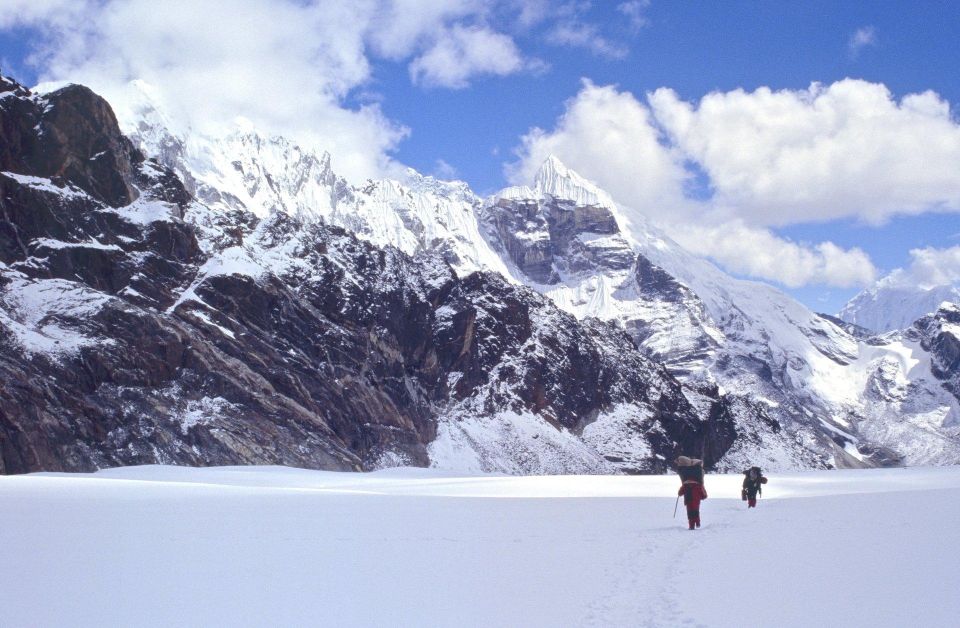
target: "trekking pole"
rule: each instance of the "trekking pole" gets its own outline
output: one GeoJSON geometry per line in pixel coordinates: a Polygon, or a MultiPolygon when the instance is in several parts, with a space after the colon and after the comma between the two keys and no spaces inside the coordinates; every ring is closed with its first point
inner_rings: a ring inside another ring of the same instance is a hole
{"type": "Polygon", "coordinates": [[[675,508],[673,514],[673,518],[675,518],[678,506],[680,496],[678,494],[675,504],[675,508]]]}

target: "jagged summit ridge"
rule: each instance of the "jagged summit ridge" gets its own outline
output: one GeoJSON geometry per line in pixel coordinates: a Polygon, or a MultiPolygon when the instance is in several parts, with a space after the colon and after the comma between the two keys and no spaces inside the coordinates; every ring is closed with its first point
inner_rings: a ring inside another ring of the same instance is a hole
{"type": "Polygon", "coordinates": [[[502,199],[511,200],[544,200],[552,198],[583,207],[594,206],[616,211],[617,206],[612,197],[593,183],[569,168],[557,157],[551,154],[543,162],[534,177],[532,185],[517,185],[504,188],[486,200],[487,205],[494,204],[502,199]]]}
{"type": "Polygon", "coordinates": [[[615,209],[616,205],[612,198],[603,190],[574,171],[566,167],[556,156],[551,154],[546,159],[539,169],[534,180],[534,189],[541,195],[548,195],[554,198],[569,201],[578,206],[598,206],[610,209],[615,209]]]}
{"type": "Polygon", "coordinates": [[[316,152],[282,136],[265,136],[245,124],[220,135],[189,134],[181,136],[164,126],[166,117],[153,102],[143,108],[143,119],[128,121],[132,139],[147,153],[156,154],[162,163],[179,174],[196,197],[209,206],[222,211],[248,211],[262,218],[281,212],[306,222],[322,220],[348,229],[377,246],[395,246],[406,253],[439,252],[461,275],[488,268],[509,277],[509,272],[482,235],[475,208],[482,202],[465,183],[442,181],[408,169],[402,180],[381,179],[352,184],[334,172],[330,155],[326,151],[316,152]]]}

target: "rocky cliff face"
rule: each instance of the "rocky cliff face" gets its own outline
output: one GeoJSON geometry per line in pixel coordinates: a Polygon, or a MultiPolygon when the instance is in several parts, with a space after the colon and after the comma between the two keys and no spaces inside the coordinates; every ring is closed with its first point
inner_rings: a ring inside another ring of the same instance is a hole
{"type": "Polygon", "coordinates": [[[863,437],[851,453],[861,450],[883,456],[890,462],[909,464],[954,464],[960,454],[960,404],[957,399],[960,388],[960,311],[956,305],[944,305],[936,312],[920,319],[907,329],[869,338],[864,344],[858,362],[854,365],[864,373],[865,386],[864,403],[866,411],[861,415],[853,415],[852,425],[863,437]]]}
{"type": "Polygon", "coordinates": [[[0,132],[0,171],[28,172],[35,176],[66,181],[108,205],[115,207],[130,204],[136,197],[136,192],[130,183],[133,177],[133,161],[143,158],[120,133],[115,116],[107,103],[97,98],[85,87],[72,85],[42,98],[33,98],[22,86],[5,79],[0,86],[3,104],[4,117],[0,132]]]}
{"type": "MultiPolygon", "coordinates": [[[[816,314],[769,286],[736,280],[680,246],[634,213],[629,232],[623,230],[619,207],[611,197],[554,158],[547,159],[530,187],[511,187],[487,199],[477,198],[464,183],[438,181],[409,171],[402,181],[380,180],[353,187],[328,174],[295,178],[297,186],[277,186],[284,172],[302,173],[310,155],[282,137],[244,143],[189,134],[172,142],[157,141],[170,133],[141,111],[125,123],[149,154],[167,154],[170,144],[189,147],[167,163],[188,177],[195,176],[236,201],[235,208],[247,208],[263,216],[271,212],[269,198],[283,198],[277,209],[310,220],[319,218],[346,228],[374,244],[395,246],[410,254],[429,252],[442,256],[461,278],[477,270],[498,273],[514,283],[527,284],[582,321],[595,317],[622,326],[645,355],[662,364],[686,384],[685,392],[702,418],[721,405],[736,426],[737,440],[717,465],[730,469],[754,461],[770,468],[849,466],[934,462],[949,459],[952,441],[943,424],[952,414],[950,394],[938,386],[923,394],[923,403],[903,405],[873,393],[875,350],[869,331],[816,314]],[[235,179],[234,161],[259,190],[271,190],[271,195],[252,197],[235,179]],[[896,422],[899,436],[885,432],[873,443],[869,426],[896,422]],[[927,433],[935,434],[939,444],[914,445],[927,433]],[[259,175],[251,164],[262,164],[259,175]]],[[[578,449],[586,441],[617,459],[646,456],[647,440],[611,440],[606,427],[643,420],[627,411],[611,410],[586,427],[578,441],[554,441],[555,430],[524,431],[535,423],[536,416],[493,414],[480,426],[467,417],[440,423],[430,456],[448,466],[470,459],[473,468],[483,468],[485,459],[521,473],[539,467],[513,464],[533,452],[555,451],[551,468],[562,468],[564,458],[585,459],[592,455],[578,449]]],[[[916,344],[909,359],[927,364],[925,349],[916,344]]],[[[329,164],[322,156],[311,160],[329,164]]]]}
{"type": "Polygon", "coordinates": [[[539,284],[552,285],[560,283],[563,277],[601,269],[623,270],[631,266],[634,257],[622,236],[613,214],[606,208],[595,206],[578,206],[569,201],[553,199],[545,200],[501,198],[485,210],[485,218],[490,227],[492,239],[501,244],[511,262],[527,277],[539,284]]]}
{"type": "MultiPolygon", "coordinates": [[[[394,247],[378,247],[346,230],[296,212],[275,211],[259,216],[236,204],[212,207],[197,201],[172,171],[145,156],[120,134],[108,104],[86,89],[72,86],[41,97],[4,78],[0,102],[0,164],[0,472],[91,469],[126,464],[283,464],[314,468],[362,470],[397,463],[417,465],[472,459],[481,469],[519,471],[660,471],[675,454],[697,448],[713,465],[736,440],[737,428],[718,393],[694,394],[638,349],[628,334],[598,321],[580,322],[538,293],[486,272],[455,273],[441,251],[410,255],[394,247]],[[494,438],[477,442],[478,430],[498,431],[506,417],[525,417],[528,438],[510,438],[506,449],[494,438]]],[[[554,226],[568,244],[581,229],[611,229],[605,216],[572,212],[554,226]]]]}
{"type": "Polygon", "coordinates": [[[739,469],[754,463],[773,469],[951,463],[960,460],[955,353],[949,311],[884,336],[810,311],[770,286],[733,279],[637,216],[626,232],[614,199],[551,157],[529,187],[513,187],[481,200],[463,182],[444,182],[409,171],[402,177],[351,185],[335,174],[330,157],[245,127],[220,138],[174,134],[150,102],[124,122],[134,145],[121,136],[105,103],[80,87],[38,96],[5,79],[0,97],[3,173],[0,177],[0,364],[8,382],[0,390],[0,439],[4,469],[81,468],[152,461],[198,464],[268,462],[350,470],[400,463],[516,473],[661,471],[676,452],[702,456],[716,469],[739,469]]]}
{"type": "Polygon", "coordinates": [[[511,187],[485,202],[481,212],[489,217],[488,241],[513,263],[515,276],[542,291],[564,309],[584,318],[592,316],[619,322],[646,354],[663,363],[692,390],[716,390],[737,429],[737,439],[718,464],[724,468],[738,468],[757,460],[772,468],[941,463],[957,459],[956,403],[925,365],[930,363],[933,344],[892,344],[857,326],[814,313],[768,285],[734,279],[682,248],[653,226],[633,217],[630,234],[618,231],[618,207],[608,196],[552,158],[539,171],[532,188],[511,187]],[[561,193],[575,210],[613,216],[611,231],[600,235],[585,230],[574,236],[606,247],[607,255],[587,258],[567,245],[568,237],[552,230],[548,221],[561,193]],[[895,396],[880,391],[898,389],[895,396]],[[537,265],[525,263],[534,255],[537,265]]]}
{"type": "MultiPolygon", "coordinates": [[[[904,332],[905,337],[919,341],[923,349],[931,355],[931,372],[956,399],[960,402],[960,305],[945,302],[935,313],[923,317],[914,323],[912,327],[904,332]]],[[[960,424],[960,415],[955,417],[954,423],[960,424]]]]}

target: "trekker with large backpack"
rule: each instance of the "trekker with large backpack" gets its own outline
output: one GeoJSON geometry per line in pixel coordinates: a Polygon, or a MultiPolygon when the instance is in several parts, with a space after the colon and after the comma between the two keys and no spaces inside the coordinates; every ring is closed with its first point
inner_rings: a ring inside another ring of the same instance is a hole
{"type": "Polygon", "coordinates": [[[742,500],[748,501],[748,508],[752,508],[756,507],[757,494],[762,495],[762,485],[767,483],[768,479],[762,475],[761,469],[755,465],[743,473],[745,476],[742,487],[742,500]]]}
{"type": "Polygon", "coordinates": [[[708,497],[703,483],[704,473],[701,460],[681,456],[676,461],[678,470],[682,483],[677,496],[683,495],[687,514],[689,529],[693,530],[700,527],[700,502],[708,497]]]}
{"type": "Polygon", "coordinates": [[[701,460],[684,456],[679,456],[676,460],[677,471],[682,482],[691,479],[693,479],[702,484],[704,483],[704,473],[703,464],[701,460]]]}

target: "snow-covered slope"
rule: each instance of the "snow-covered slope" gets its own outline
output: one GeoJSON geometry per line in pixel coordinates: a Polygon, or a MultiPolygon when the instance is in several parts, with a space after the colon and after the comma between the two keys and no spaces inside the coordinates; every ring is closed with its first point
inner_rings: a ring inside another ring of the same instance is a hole
{"type": "Polygon", "coordinates": [[[953,548],[959,539],[954,522],[960,517],[960,472],[955,468],[817,472],[771,475],[757,508],[748,511],[738,497],[741,476],[707,476],[708,499],[701,506],[702,529],[686,531],[682,507],[672,519],[677,476],[617,477],[457,477],[428,470],[390,470],[366,474],[316,472],[277,467],[207,468],[138,467],[81,475],[39,474],[0,478],[0,538],[7,577],[0,592],[4,626],[232,626],[317,625],[356,626],[839,626],[880,628],[912,625],[936,628],[954,626],[960,611],[960,577],[953,548]]]}
{"type": "Polygon", "coordinates": [[[937,311],[943,302],[960,303],[960,287],[953,285],[927,286],[917,285],[905,285],[895,273],[881,279],[874,285],[861,292],[843,306],[839,314],[841,319],[879,333],[907,328],[920,318],[937,311]]]}
{"type": "MultiPolygon", "coordinates": [[[[733,467],[758,459],[782,468],[811,465],[855,466],[905,461],[915,464],[957,461],[957,434],[950,427],[957,398],[924,368],[905,368],[901,374],[878,368],[877,341],[871,345],[768,285],[732,278],[707,261],[683,249],[655,226],[635,218],[629,233],[622,231],[618,207],[607,195],[551,158],[543,166],[531,188],[510,188],[486,201],[482,210],[489,239],[511,263],[513,274],[579,317],[597,317],[619,322],[649,354],[664,362],[693,388],[718,388],[730,401],[740,437],[722,462],[733,467]],[[908,404],[875,393],[876,383],[900,376],[908,404]],[[562,193],[591,204],[584,206],[557,196],[562,193]],[[776,431],[782,426],[790,436],[792,443],[776,431]]],[[[925,349],[917,344],[912,350],[919,362],[929,362],[925,349]]]]}
{"type": "Polygon", "coordinates": [[[480,234],[475,209],[479,200],[464,182],[445,182],[407,169],[402,180],[370,180],[353,186],[333,172],[330,153],[308,150],[281,136],[263,136],[242,119],[222,134],[213,136],[176,129],[153,98],[149,86],[137,81],[130,86],[140,103],[131,117],[120,118],[121,128],[148,154],[156,157],[180,176],[188,190],[207,206],[217,210],[245,210],[262,218],[279,211],[307,222],[319,220],[348,229],[378,246],[392,245],[411,255],[428,250],[439,253],[462,275],[485,268],[506,275],[506,268],[480,234]]]}

